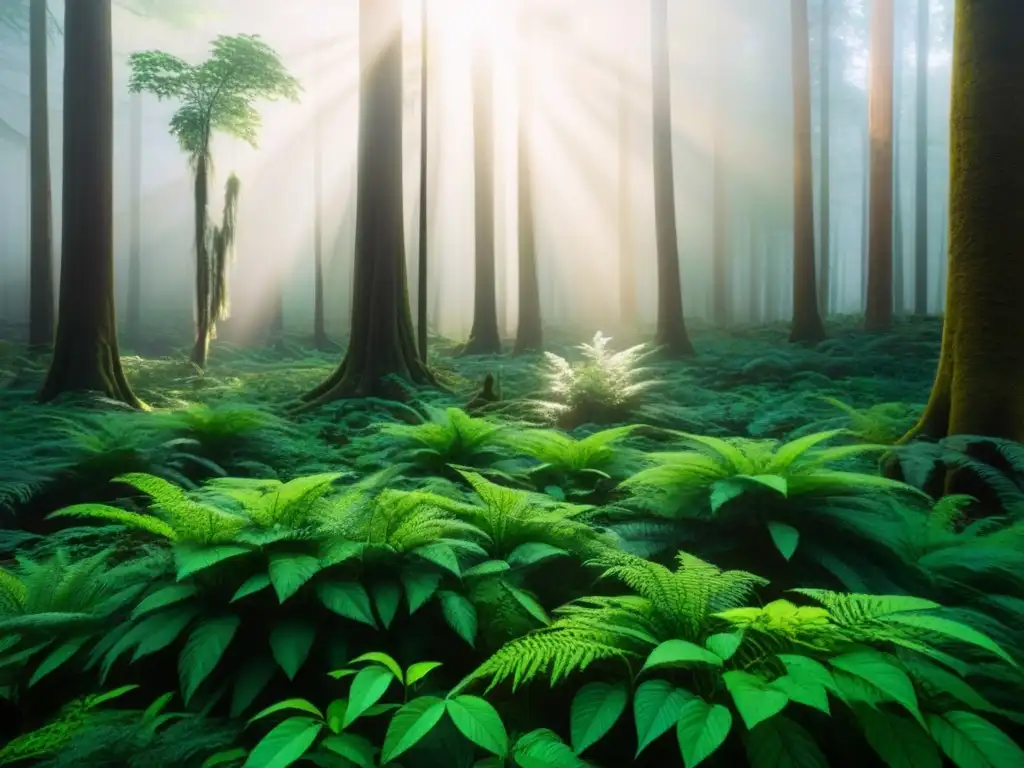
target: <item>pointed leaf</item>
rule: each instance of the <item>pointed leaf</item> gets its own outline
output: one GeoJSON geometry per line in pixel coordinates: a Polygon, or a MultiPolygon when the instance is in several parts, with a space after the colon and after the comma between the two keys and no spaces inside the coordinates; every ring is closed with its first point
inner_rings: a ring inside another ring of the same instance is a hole
{"type": "Polygon", "coordinates": [[[258,592],[270,586],[270,577],[265,573],[257,573],[246,580],[235,592],[230,602],[234,602],[250,595],[258,592]]]}
{"type": "Polygon", "coordinates": [[[403,706],[396,712],[389,725],[385,737],[382,753],[382,761],[387,764],[415,745],[435,727],[446,712],[446,701],[436,697],[425,696],[414,699],[403,706]]]}
{"type": "Polygon", "coordinates": [[[943,761],[940,752],[928,733],[915,721],[893,712],[878,711],[866,706],[856,706],[855,712],[867,742],[882,759],[888,768],[942,768],[943,761]]]}
{"type": "Polygon", "coordinates": [[[359,768],[375,768],[375,757],[378,751],[369,740],[364,737],[350,733],[342,733],[329,736],[323,740],[322,747],[342,757],[359,768]]]}
{"type": "Polygon", "coordinates": [[[202,683],[217,666],[236,633],[241,622],[237,615],[226,615],[203,621],[195,627],[180,654],[178,667],[183,700],[187,705],[196,691],[202,683]]]}
{"type": "Polygon", "coordinates": [[[598,741],[610,731],[625,710],[629,696],[629,692],[625,684],[611,684],[595,682],[583,686],[574,696],[570,710],[570,739],[574,751],[579,754],[598,741]]]}
{"type": "Polygon", "coordinates": [[[799,724],[784,716],[778,715],[762,722],[747,735],[746,750],[750,768],[829,768],[829,764],[811,735],[799,724]]]}
{"type": "Polygon", "coordinates": [[[442,575],[435,571],[412,571],[403,573],[401,577],[406,594],[410,616],[420,609],[437,591],[442,579],[442,575]]]}
{"type": "Polygon", "coordinates": [[[41,679],[57,669],[72,658],[90,638],[86,636],[73,637],[56,647],[41,661],[34,671],[28,683],[30,688],[41,679]]]}
{"type": "Polygon", "coordinates": [[[535,565],[546,561],[555,558],[568,556],[568,551],[542,542],[527,542],[518,546],[508,555],[507,562],[513,569],[535,565]]]}
{"type": "Polygon", "coordinates": [[[252,704],[260,693],[264,690],[276,671],[277,667],[272,659],[265,655],[261,655],[247,660],[235,676],[230,713],[233,718],[240,717],[252,704]]]}
{"type": "Polygon", "coordinates": [[[180,602],[197,594],[197,587],[193,584],[187,583],[185,584],[173,584],[162,588],[148,595],[137,605],[132,614],[132,618],[137,618],[148,612],[180,602]]]}
{"type": "Polygon", "coordinates": [[[798,546],[800,538],[800,534],[797,529],[787,524],[775,521],[769,521],[767,525],[771,538],[777,549],[786,561],[790,560],[798,546]]]}
{"type": "Polygon", "coordinates": [[[359,717],[362,713],[381,699],[395,678],[393,672],[384,666],[372,665],[359,671],[354,678],[350,688],[348,705],[342,723],[342,727],[346,728],[359,717]]]}
{"type": "Polygon", "coordinates": [[[265,708],[255,715],[248,719],[247,724],[250,724],[273,714],[283,711],[301,711],[315,716],[320,719],[325,718],[322,712],[313,704],[306,699],[298,698],[290,698],[276,703],[265,708]]]}
{"type": "Polygon", "coordinates": [[[685,768],[695,768],[722,746],[731,731],[733,722],[732,714],[726,707],[716,704],[710,704],[700,697],[693,697],[686,701],[681,709],[676,725],[676,733],[685,768]]]}
{"type": "Polygon", "coordinates": [[[428,674],[442,665],[440,662],[416,662],[409,666],[406,672],[405,679],[405,686],[410,687],[422,679],[428,674]]]}
{"type": "Polygon", "coordinates": [[[505,757],[509,750],[509,738],[499,714],[490,703],[480,697],[461,695],[447,700],[446,707],[448,713],[457,728],[470,742],[499,757],[505,757]]]}
{"type": "Polygon", "coordinates": [[[679,639],[673,639],[660,643],[649,655],[641,671],[646,671],[660,667],[666,667],[686,666],[696,664],[707,664],[715,666],[722,666],[724,660],[714,653],[693,643],[679,639]]]}
{"type": "Polygon", "coordinates": [[[367,652],[351,660],[350,664],[360,663],[369,661],[374,662],[385,667],[393,673],[394,677],[403,683],[403,675],[401,667],[396,660],[387,654],[380,652],[367,652]]]}
{"type": "Polygon", "coordinates": [[[723,506],[730,501],[742,495],[748,489],[744,484],[732,479],[715,482],[712,486],[712,491],[710,497],[710,506],[712,514],[716,512],[723,506]]]}
{"type": "Polygon", "coordinates": [[[321,564],[318,558],[309,555],[275,552],[270,554],[268,572],[270,580],[278,597],[280,604],[292,596],[306,583],[321,570],[321,564]]]}
{"type": "Polygon", "coordinates": [[[919,719],[918,703],[914,686],[908,675],[886,654],[871,650],[864,650],[845,654],[831,658],[829,663],[835,668],[866,681],[894,701],[901,704],[912,714],[919,719]]]}
{"type": "Polygon", "coordinates": [[[722,677],[737,709],[747,728],[753,730],[758,724],[775,716],[785,708],[789,701],[786,694],[769,687],[765,681],[755,675],[739,670],[732,670],[724,673],[722,677]]]}
{"type": "Polygon", "coordinates": [[[316,633],[316,625],[309,621],[298,619],[293,619],[282,622],[275,626],[271,632],[269,640],[273,656],[289,680],[293,680],[307,659],[315,639],[316,633]]]}
{"type": "Polygon", "coordinates": [[[742,629],[738,631],[714,634],[708,637],[705,641],[706,648],[714,654],[723,660],[729,660],[736,652],[742,643],[744,635],[742,629]]]}
{"type": "Polygon", "coordinates": [[[325,607],[337,614],[355,621],[366,624],[371,627],[376,628],[376,624],[371,605],[369,596],[361,583],[349,581],[333,581],[318,583],[315,588],[318,598],[325,607]]]}
{"type": "Polygon", "coordinates": [[[448,590],[443,590],[438,593],[444,618],[449,627],[472,647],[475,647],[475,640],[478,628],[478,619],[475,607],[464,595],[448,590]]]}
{"type": "Polygon", "coordinates": [[[323,727],[323,723],[306,717],[292,717],[279,724],[266,735],[250,752],[243,768],[287,768],[308,752],[316,740],[323,727]]]}
{"type": "Polygon", "coordinates": [[[181,581],[189,576],[210,568],[228,559],[250,554],[253,550],[239,545],[219,545],[215,546],[199,545],[188,545],[178,544],[174,550],[175,560],[177,567],[176,579],[181,581]]]}
{"type": "Polygon", "coordinates": [[[388,581],[372,584],[371,591],[378,615],[384,628],[389,628],[396,615],[401,599],[401,589],[397,583],[392,581],[388,581]]]}
{"type": "Polygon", "coordinates": [[[951,761],[959,768],[1008,768],[1012,766],[1024,766],[1024,750],[999,729],[983,718],[973,713],[962,711],[953,711],[938,715],[927,714],[926,721],[931,736],[951,761]]]}
{"type": "Polygon", "coordinates": [[[636,753],[637,757],[652,742],[668,731],[677,721],[684,704],[694,695],[685,689],[677,687],[664,680],[654,679],[646,681],[638,686],[634,695],[633,707],[638,747],[636,753]]]}

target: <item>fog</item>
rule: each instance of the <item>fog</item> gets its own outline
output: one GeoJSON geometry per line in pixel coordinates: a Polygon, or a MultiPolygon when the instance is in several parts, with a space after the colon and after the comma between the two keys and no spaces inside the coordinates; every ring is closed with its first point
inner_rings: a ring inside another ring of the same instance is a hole
{"type": "MultiPolygon", "coordinates": [[[[428,216],[429,316],[433,332],[458,338],[468,336],[473,312],[474,218],[471,68],[473,45],[489,44],[495,52],[495,221],[500,324],[510,334],[516,325],[516,138],[521,80],[527,77],[536,102],[527,125],[532,148],[536,243],[545,325],[610,330],[618,323],[620,264],[635,274],[640,323],[652,324],[656,307],[649,6],[636,0],[429,0],[428,216]]],[[[338,0],[204,0],[200,15],[160,20],[115,6],[115,257],[119,308],[124,306],[133,215],[141,222],[142,320],[147,332],[189,327],[193,302],[192,184],[187,158],[167,129],[178,103],[128,93],[128,54],[158,48],[196,64],[218,34],[257,33],[275,48],[303,88],[300,102],[257,103],[263,120],[258,149],[220,135],[215,138],[211,217],[217,221],[224,180],[233,171],[242,179],[235,260],[231,277],[231,315],[221,334],[240,337],[263,328],[280,289],[286,330],[306,334],[312,327],[315,162],[319,152],[322,177],[327,331],[341,336],[348,324],[355,217],[356,134],[358,123],[358,3],[338,0]],[[140,123],[141,164],[132,163],[133,114],[140,123]]],[[[788,320],[791,302],[793,153],[789,0],[669,0],[674,174],[684,305],[687,317],[709,318],[713,216],[713,155],[724,157],[731,323],[788,320]]],[[[822,43],[831,49],[830,312],[863,312],[867,149],[867,14],[864,0],[832,0],[831,35],[823,41],[820,0],[810,0],[815,205],[819,204],[822,43]]],[[[20,323],[28,317],[28,42],[17,29],[0,29],[0,320],[20,323]]],[[[929,311],[939,312],[943,301],[952,1],[932,1],[928,65],[929,311]]],[[[916,45],[916,0],[897,0],[896,65],[897,189],[897,307],[910,305],[913,290],[916,45]]],[[[408,0],[405,21],[405,229],[412,301],[416,294],[420,89],[420,0],[408,0]]],[[[59,258],[62,113],[62,38],[56,29],[49,50],[55,253],[59,258]]],[[[50,2],[58,24],[62,5],[50,2]]]]}

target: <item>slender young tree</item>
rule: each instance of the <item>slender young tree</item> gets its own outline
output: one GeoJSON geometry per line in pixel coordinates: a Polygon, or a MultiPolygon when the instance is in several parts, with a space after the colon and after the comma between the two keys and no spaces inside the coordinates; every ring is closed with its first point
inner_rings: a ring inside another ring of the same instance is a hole
{"type": "Polygon", "coordinates": [[[821,59],[820,72],[821,84],[819,113],[820,123],[820,179],[819,198],[820,220],[820,236],[818,282],[818,303],[823,317],[828,317],[831,312],[831,269],[832,265],[831,212],[830,192],[831,184],[831,99],[832,95],[831,64],[832,52],[831,29],[831,0],[822,0],[821,19],[821,59]]]}
{"type": "Polygon", "coordinates": [[[498,322],[495,245],[494,207],[493,54],[489,45],[479,43],[475,50],[473,69],[474,182],[475,260],[474,299],[474,316],[470,337],[463,350],[463,354],[497,354],[501,352],[501,341],[498,322]]]}
{"type": "MultiPolygon", "coordinates": [[[[313,344],[316,349],[323,350],[329,345],[326,330],[324,297],[323,250],[323,137],[322,116],[323,102],[321,97],[317,104],[312,128],[313,132],[313,179],[314,189],[313,232],[314,264],[313,344]]],[[[323,77],[322,60],[318,58],[318,81],[322,83],[323,77]]]]}
{"type": "Polygon", "coordinates": [[[625,331],[635,330],[637,323],[637,306],[635,265],[633,260],[631,194],[631,175],[629,95],[630,91],[625,74],[620,74],[618,88],[618,194],[617,205],[618,227],[618,261],[620,328],[625,331]]]}
{"type": "Polygon", "coordinates": [[[92,391],[140,409],[144,406],[133,393],[123,373],[118,348],[114,293],[113,254],[113,101],[111,0],[78,0],[65,6],[64,115],[61,270],[59,312],[52,360],[38,399],[47,402],[66,392],[92,391]]]}
{"type": "MultiPolygon", "coordinates": [[[[215,335],[217,321],[223,318],[226,310],[226,294],[221,290],[226,284],[226,263],[217,260],[211,249],[212,231],[209,222],[209,189],[212,164],[212,137],[218,131],[245,141],[255,148],[261,118],[253,105],[258,100],[298,99],[299,84],[285,69],[277,53],[256,35],[218,36],[214,41],[210,58],[194,66],[173,55],[157,50],[133,53],[128,59],[132,69],[129,87],[134,92],[151,92],[160,99],[175,98],[182,102],[170,121],[170,131],[188,157],[193,176],[194,230],[193,234],[196,257],[196,337],[191,356],[192,362],[202,368],[206,364],[210,341],[215,335]]],[[[275,317],[279,314],[276,306],[271,308],[275,317]]]]}
{"type": "Polygon", "coordinates": [[[1020,344],[1021,298],[1024,294],[1024,260],[1020,256],[1020,212],[1017,202],[1024,199],[1024,100],[1006,97],[1024,83],[1024,50],[1019,35],[1024,26],[1024,4],[1014,0],[958,0],[956,8],[952,71],[950,183],[948,243],[949,247],[944,328],[938,371],[923,417],[905,439],[920,435],[935,438],[964,433],[1024,441],[1024,345],[1020,344]]]}
{"type": "Polygon", "coordinates": [[[653,157],[658,297],[657,320],[655,342],[667,356],[682,357],[694,354],[694,348],[688,334],[684,318],[677,236],[672,148],[670,61],[667,0],[651,0],[651,46],[653,122],[653,157]]]}
{"type": "Polygon", "coordinates": [[[130,108],[129,174],[130,205],[128,283],[126,307],[126,332],[130,341],[138,339],[141,316],[141,209],[142,185],[142,93],[136,93],[131,95],[130,108]]]}
{"type": "Polygon", "coordinates": [[[865,329],[870,332],[888,331],[891,327],[893,315],[893,115],[894,15],[893,0],[873,0],[871,22],[869,110],[870,162],[870,193],[867,292],[865,312],[865,329]]]}
{"type": "Polygon", "coordinates": [[[811,83],[807,0],[791,0],[793,106],[794,114],[794,216],[793,287],[793,313],[790,342],[817,343],[826,337],[818,302],[815,263],[815,238],[814,227],[811,116],[811,83]]]}
{"type": "Polygon", "coordinates": [[[48,347],[54,341],[54,289],[51,174],[50,161],[47,48],[48,38],[48,13],[46,0],[31,0],[29,11],[30,85],[30,242],[29,345],[33,347],[48,347]]]}
{"type": "Polygon", "coordinates": [[[344,397],[401,396],[390,379],[395,376],[413,384],[437,384],[435,379],[419,356],[409,306],[404,231],[402,153],[402,0],[360,0],[360,62],[361,66],[358,153],[355,256],[350,342],[342,363],[330,377],[302,398],[304,410],[344,397]]]}
{"type": "Polygon", "coordinates": [[[517,128],[517,153],[518,187],[517,214],[519,278],[518,283],[518,328],[513,354],[540,350],[543,346],[543,331],[533,213],[531,136],[532,97],[531,80],[533,74],[525,57],[520,57],[519,120],[517,128]]]}
{"type": "Polygon", "coordinates": [[[928,0],[918,0],[916,73],[915,186],[915,229],[914,314],[925,315],[928,309],[928,170],[927,156],[928,134],[928,58],[930,46],[929,31],[929,16],[930,8],[928,0]]]}
{"type": "Polygon", "coordinates": [[[728,122],[725,114],[729,96],[727,89],[726,69],[727,65],[727,33],[724,3],[720,1],[713,5],[715,50],[713,64],[715,83],[712,112],[713,125],[712,176],[712,298],[711,305],[713,324],[722,329],[729,323],[730,312],[729,299],[729,262],[727,224],[727,199],[726,134],[728,122]]]}
{"type": "Polygon", "coordinates": [[[428,287],[428,248],[427,213],[428,127],[428,0],[422,0],[421,17],[421,60],[420,83],[421,89],[419,194],[419,224],[417,292],[417,344],[420,357],[425,363],[428,359],[428,309],[427,305],[428,287]]]}

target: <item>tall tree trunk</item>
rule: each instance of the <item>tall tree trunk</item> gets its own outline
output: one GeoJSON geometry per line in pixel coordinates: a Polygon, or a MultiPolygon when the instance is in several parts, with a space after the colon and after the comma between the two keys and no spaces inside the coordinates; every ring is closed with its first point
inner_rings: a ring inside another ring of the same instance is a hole
{"type": "Polygon", "coordinates": [[[830,8],[831,0],[822,0],[821,31],[821,54],[820,129],[820,182],[819,197],[820,219],[820,236],[818,286],[818,301],[822,316],[827,317],[831,312],[831,269],[832,265],[830,189],[831,177],[831,52],[831,15],[830,8]]]}
{"type": "Polygon", "coordinates": [[[793,105],[794,113],[794,190],[793,311],[790,342],[817,343],[826,337],[818,305],[815,260],[815,248],[811,119],[811,83],[807,0],[791,0],[793,105]]]}
{"type": "Polygon", "coordinates": [[[892,249],[893,259],[893,312],[896,317],[905,313],[905,274],[903,228],[901,136],[903,79],[902,42],[903,37],[901,25],[897,25],[895,32],[894,65],[893,190],[893,245],[892,249]]]}
{"type": "Polygon", "coordinates": [[[118,349],[114,293],[113,246],[113,102],[111,0],[80,0],[66,5],[64,29],[64,139],[63,154],[61,278],[58,321],[51,364],[38,398],[45,403],[66,392],[92,391],[138,408],[144,407],[132,391],[124,375],[118,349]]]}
{"type": "Polygon", "coordinates": [[[651,0],[651,49],[652,69],[654,194],[657,255],[658,308],[655,342],[666,355],[676,357],[688,356],[695,353],[684,320],[677,233],[672,155],[670,60],[667,0],[651,0]]]}
{"type": "Polygon", "coordinates": [[[495,244],[494,155],[493,101],[493,53],[488,45],[482,44],[476,47],[473,65],[474,182],[475,259],[474,302],[474,316],[470,337],[463,350],[463,354],[498,354],[502,351],[498,321],[495,244]]]}
{"type": "MultiPolygon", "coordinates": [[[[313,224],[314,272],[313,339],[314,347],[320,350],[326,349],[328,345],[325,320],[323,256],[323,138],[322,111],[324,107],[324,101],[321,95],[316,106],[313,127],[313,165],[314,201],[313,224]]],[[[324,76],[322,60],[318,60],[318,78],[322,83],[324,76]]]]}
{"type": "Polygon", "coordinates": [[[538,271],[535,242],[533,207],[531,142],[532,92],[528,62],[520,60],[520,108],[517,138],[518,150],[518,200],[517,211],[519,276],[518,281],[518,331],[513,353],[518,354],[543,349],[543,332],[538,271]]]}
{"type": "Polygon", "coordinates": [[[918,0],[916,78],[916,121],[915,224],[914,313],[923,316],[928,310],[928,167],[927,156],[928,134],[928,54],[930,46],[929,31],[929,0],[918,0]]]}
{"type": "Polygon", "coordinates": [[[303,397],[306,409],[344,397],[384,396],[394,398],[404,395],[389,380],[393,375],[413,384],[436,384],[433,376],[419,357],[409,306],[405,249],[402,180],[402,0],[360,0],[360,59],[361,69],[358,152],[356,233],[350,342],[341,365],[328,379],[303,397]]]}
{"type": "Polygon", "coordinates": [[[860,243],[861,275],[861,306],[866,309],[868,284],[870,243],[871,170],[871,142],[870,133],[866,121],[862,139],[862,160],[863,164],[861,180],[862,184],[861,194],[861,239],[860,243]]]}
{"type": "Polygon", "coordinates": [[[419,226],[417,284],[417,341],[419,356],[425,363],[428,359],[428,327],[427,320],[428,272],[427,209],[428,131],[428,0],[422,0],[421,17],[421,98],[420,131],[419,226]]]}
{"type": "Polygon", "coordinates": [[[141,209],[142,187],[142,93],[133,93],[130,98],[129,182],[130,208],[128,282],[126,308],[126,331],[130,340],[138,341],[141,318],[141,209]]]}
{"type": "Polygon", "coordinates": [[[1024,441],[1024,348],[1020,342],[1021,298],[1024,294],[1024,260],[1020,256],[1020,200],[1024,199],[1024,100],[1006,97],[1024,83],[1024,52],[1019,33],[1024,27],[1024,4],[1014,0],[960,0],[956,6],[952,75],[948,277],[944,329],[938,369],[931,396],[921,421],[907,437],[922,434],[934,438],[955,434],[973,434],[1024,441]]]}
{"type": "Polygon", "coordinates": [[[725,156],[727,143],[725,136],[728,122],[725,117],[728,95],[726,88],[726,29],[725,12],[722,8],[722,3],[717,3],[714,11],[714,37],[717,51],[714,55],[715,86],[713,111],[712,200],[712,322],[721,329],[728,325],[730,312],[729,301],[729,274],[727,230],[727,173],[725,156]]]}
{"type": "MultiPolygon", "coordinates": [[[[196,336],[190,358],[191,362],[201,369],[206,367],[210,342],[213,331],[213,319],[211,315],[211,289],[210,270],[211,262],[207,240],[208,222],[209,158],[208,151],[204,151],[196,158],[193,183],[194,201],[194,243],[196,254],[195,290],[196,336]]],[[[209,147],[209,138],[204,145],[209,147]]]]}
{"type": "Polygon", "coordinates": [[[30,279],[29,300],[29,346],[34,347],[50,346],[54,340],[54,293],[51,184],[49,126],[47,40],[48,13],[46,0],[31,0],[29,23],[30,51],[30,279]]]}
{"type": "Polygon", "coordinates": [[[893,315],[893,219],[893,89],[894,17],[893,0],[874,0],[871,21],[870,79],[869,95],[869,129],[871,145],[868,275],[865,328],[869,332],[887,331],[891,328],[893,315]]]}
{"type": "Polygon", "coordinates": [[[619,80],[618,109],[618,198],[617,202],[618,232],[619,320],[622,331],[633,331],[637,325],[637,308],[635,264],[633,258],[631,219],[631,160],[629,122],[629,90],[625,74],[620,74],[619,80]]]}

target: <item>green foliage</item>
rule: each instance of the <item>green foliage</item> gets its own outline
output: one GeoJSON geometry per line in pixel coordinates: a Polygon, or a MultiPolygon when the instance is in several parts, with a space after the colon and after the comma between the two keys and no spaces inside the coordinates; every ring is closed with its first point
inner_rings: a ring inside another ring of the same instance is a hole
{"type": "Polygon", "coordinates": [[[920,408],[902,403],[880,403],[864,409],[857,409],[835,398],[826,397],[824,401],[846,413],[849,420],[848,432],[859,440],[866,443],[878,445],[893,445],[906,434],[920,416],[920,408]]]}

